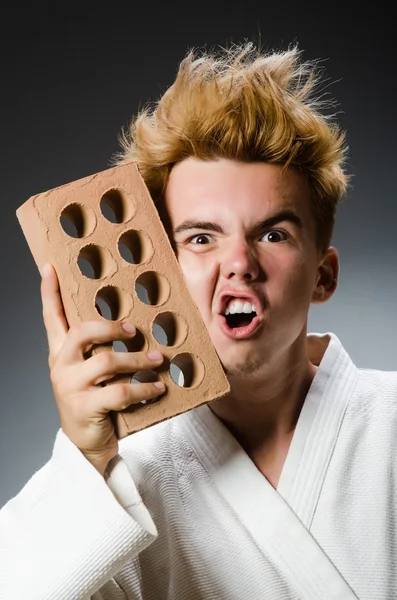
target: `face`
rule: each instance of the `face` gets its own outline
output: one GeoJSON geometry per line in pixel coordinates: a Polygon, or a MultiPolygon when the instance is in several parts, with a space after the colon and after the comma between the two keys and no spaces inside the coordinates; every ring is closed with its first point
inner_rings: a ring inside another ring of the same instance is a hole
{"type": "Polygon", "coordinates": [[[301,336],[306,334],[307,315],[311,301],[326,299],[327,279],[336,277],[337,255],[330,248],[329,255],[321,260],[315,244],[315,223],[310,211],[310,189],[304,177],[294,170],[283,172],[280,166],[261,163],[243,163],[223,159],[204,162],[191,157],[175,166],[171,172],[165,195],[165,203],[176,253],[189,290],[198,307],[215,348],[227,372],[236,375],[253,374],[276,355],[286,351],[301,336]]]}

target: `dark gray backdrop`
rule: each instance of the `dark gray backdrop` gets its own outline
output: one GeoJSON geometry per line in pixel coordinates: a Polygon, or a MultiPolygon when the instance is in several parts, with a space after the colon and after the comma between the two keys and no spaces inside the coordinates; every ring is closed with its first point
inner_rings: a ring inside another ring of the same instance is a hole
{"type": "Polygon", "coordinates": [[[333,331],[339,336],[357,365],[390,370],[397,368],[395,341],[397,330],[396,301],[397,297],[395,159],[396,116],[394,22],[385,5],[368,3],[367,8],[329,3],[212,1],[205,3],[124,3],[110,3],[102,8],[86,3],[53,8],[55,3],[10,6],[2,13],[1,68],[1,258],[2,292],[0,298],[1,340],[0,437],[0,506],[17,493],[30,476],[49,458],[59,422],[48,377],[46,336],[41,319],[39,276],[15,216],[15,209],[32,195],[102,170],[118,147],[117,134],[144,102],[155,99],[172,83],[177,65],[189,47],[237,42],[260,35],[264,44],[279,49],[297,40],[307,59],[323,58],[332,84],[330,91],[340,102],[340,124],[347,129],[350,148],[349,171],[354,173],[353,187],[338,215],[334,242],[341,255],[341,273],[338,291],[328,304],[310,311],[310,331],[333,331]]]}

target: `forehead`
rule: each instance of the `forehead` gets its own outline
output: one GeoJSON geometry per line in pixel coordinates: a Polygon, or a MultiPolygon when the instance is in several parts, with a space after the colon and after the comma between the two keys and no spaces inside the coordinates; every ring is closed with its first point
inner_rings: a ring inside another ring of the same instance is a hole
{"type": "Polygon", "coordinates": [[[174,224],[181,219],[209,216],[222,218],[230,213],[236,216],[259,218],[281,209],[291,209],[298,213],[303,220],[310,219],[310,186],[302,174],[292,169],[284,169],[280,166],[263,163],[245,163],[224,159],[204,161],[193,158],[188,158],[175,166],[171,172],[165,194],[165,201],[169,215],[174,224]]]}

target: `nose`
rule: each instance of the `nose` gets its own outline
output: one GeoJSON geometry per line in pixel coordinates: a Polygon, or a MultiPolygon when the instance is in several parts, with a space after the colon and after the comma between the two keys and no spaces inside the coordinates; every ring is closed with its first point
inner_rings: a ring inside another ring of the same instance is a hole
{"type": "Polygon", "coordinates": [[[224,251],[221,262],[220,269],[221,274],[227,279],[238,279],[246,281],[251,281],[258,278],[259,270],[257,259],[252,249],[250,248],[245,239],[235,239],[230,241],[224,251]]]}

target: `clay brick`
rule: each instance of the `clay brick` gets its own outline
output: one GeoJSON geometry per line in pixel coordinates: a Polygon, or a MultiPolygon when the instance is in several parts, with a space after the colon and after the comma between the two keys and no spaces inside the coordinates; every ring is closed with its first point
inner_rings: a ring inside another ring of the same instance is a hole
{"type": "MultiPolygon", "coordinates": [[[[135,164],[129,163],[31,197],[17,211],[17,216],[39,271],[47,261],[52,263],[57,271],[66,316],[70,327],[82,321],[109,318],[116,320],[124,319],[134,324],[139,332],[128,346],[129,351],[158,350],[165,356],[164,364],[156,370],[155,377],[165,382],[166,392],[157,402],[133,405],[126,410],[112,414],[117,436],[121,438],[229,393],[229,384],[196,305],[190,295],[171,245],[155,206],[135,164]],[[175,382],[169,367],[174,360],[185,374],[184,387],[175,382]],[[159,325],[168,337],[159,337],[159,325]],[[109,314],[104,313],[104,301],[109,306],[109,314]],[[143,287],[147,290],[146,304],[142,293],[143,287]],[[107,219],[110,210],[114,217],[113,222],[107,219]],[[139,285],[143,286],[138,296],[139,285]]],[[[112,344],[95,347],[94,352],[112,348],[112,344]]],[[[130,381],[131,377],[123,375],[111,381],[130,381]]]]}

